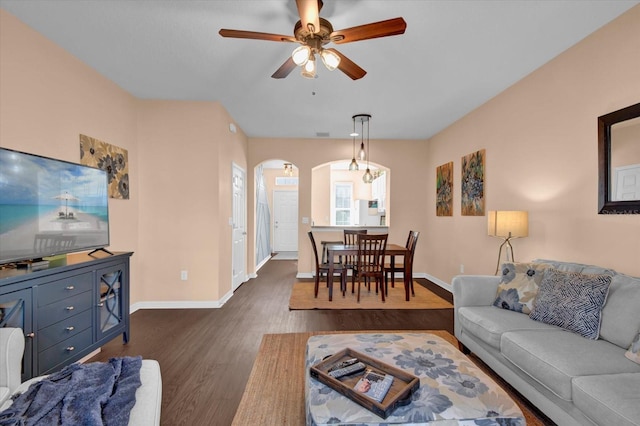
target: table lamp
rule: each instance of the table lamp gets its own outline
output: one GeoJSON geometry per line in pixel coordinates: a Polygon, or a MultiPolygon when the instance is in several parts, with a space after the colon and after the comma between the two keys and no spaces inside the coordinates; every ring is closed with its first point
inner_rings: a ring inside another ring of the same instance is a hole
{"type": "Polygon", "coordinates": [[[510,242],[511,238],[520,238],[528,236],[528,211],[489,211],[488,216],[488,235],[505,239],[500,246],[495,275],[498,273],[503,247],[507,246],[505,249],[508,260],[514,261],[513,248],[510,242]]]}

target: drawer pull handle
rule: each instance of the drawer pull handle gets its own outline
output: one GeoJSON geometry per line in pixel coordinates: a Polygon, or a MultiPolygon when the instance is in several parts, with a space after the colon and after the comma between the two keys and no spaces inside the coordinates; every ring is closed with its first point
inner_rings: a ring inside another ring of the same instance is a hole
{"type": "Polygon", "coordinates": [[[66,307],[67,312],[68,311],[70,311],[74,310],[74,306],[70,306],[66,307]]]}
{"type": "Polygon", "coordinates": [[[35,333],[33,332],[31,332],[27,334],[26,335],[25,337],[31,338],[35,337],[35,333]]]}
{"type": "Polygon", "coordinates": [[[73,290],[76,288],[72,285],[70,285],[66,287],[66,290],[73,290]]]}
{"type": "Polygon", "coordinates": [[[75,347],[71,346],[70,346],[66,348],[66,351],[70,352],[75,350],[75,347]]]}
{"type": "Polygon", "coordinates": [[[99,302],[97,306],[99,307],[103,307],[104,305],[104,304],[102,301],[100,304],[99,302]]]}
{"type": "Polygon", "coordinates": [[[70,331],[72,331],[76,328],[73,326],[69,326],[65,328],[67,329],[65,330],[70,331]]]}

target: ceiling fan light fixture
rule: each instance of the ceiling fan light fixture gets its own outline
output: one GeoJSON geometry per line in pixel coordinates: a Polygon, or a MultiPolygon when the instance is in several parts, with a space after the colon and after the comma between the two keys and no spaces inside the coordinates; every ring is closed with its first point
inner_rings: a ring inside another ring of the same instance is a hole
{"type": "Polygon", "coordinates": [[[302,45],[304,46],[300,46],[293,51],[291,56],[294,62],[297,66],[301,66],[306,64],[309,60],[311,52],[310,46],[302,45]]]}
{"type": "Polygon", "coordinates": [[[323,49],[320,54],[322,60],[326,68],[331,71],[335,70],[339,66],[341,58],[333,52],[329,50],[323,49]]]}
{"type": "Polygon", "coordinates": [[[311,78],[309,79],[315,78],[316,74],[316,67],[315,62],[312,58],[308,58],[310,59],[303,65],[301,75],[306,78],[311,78]]]}

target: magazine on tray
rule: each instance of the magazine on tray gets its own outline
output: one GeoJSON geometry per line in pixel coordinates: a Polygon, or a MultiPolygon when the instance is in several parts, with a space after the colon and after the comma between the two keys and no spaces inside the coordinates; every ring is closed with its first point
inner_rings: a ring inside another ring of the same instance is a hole
{"type": "Polygon", "coordinates": [[[382,402],[392,385],[394,377],[388,374],[381,374],[376,372],[371,369],[367,369],[362,378],[358,381],[354,387],[355,390],[373,399],[378,402],[382,402]]]}

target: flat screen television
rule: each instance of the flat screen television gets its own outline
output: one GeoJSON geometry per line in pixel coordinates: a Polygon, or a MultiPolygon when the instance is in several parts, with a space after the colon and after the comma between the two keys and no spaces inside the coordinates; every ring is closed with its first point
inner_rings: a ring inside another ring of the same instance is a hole
{"type": "Polygon", "coordinates": [[[109,229],[107,175],[105,171],[78,164],[3,148],[0,148],[0,264],[40,259],[46,257],[80,251],[103,248],[109,245],[109,229]]]}

